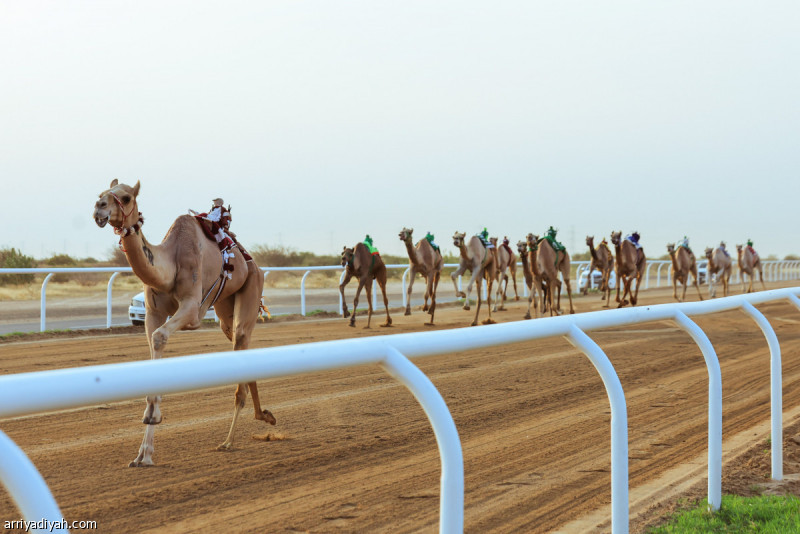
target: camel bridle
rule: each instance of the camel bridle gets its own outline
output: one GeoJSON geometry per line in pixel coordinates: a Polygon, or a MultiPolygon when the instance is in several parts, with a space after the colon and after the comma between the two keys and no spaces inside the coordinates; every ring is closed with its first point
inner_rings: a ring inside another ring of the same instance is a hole
{"type": "Polygon", "coordinates": [[[114,192],[109,190],[109,193],[112,197],[123,215],[122,221],[119,227],[110,224],[114,229],[114,233],[120,236],[119,246],[121,251],[126,252],[122,244],[122,239],[127,236],[133,233],[138,233],[144,221],[144,219],[140,211],[138,214],[138,221],[131,226],[127,227],[123,226],[128,217],[133,211],[133,205],[127,213],[126,213],[122,202],[114,192]]]}

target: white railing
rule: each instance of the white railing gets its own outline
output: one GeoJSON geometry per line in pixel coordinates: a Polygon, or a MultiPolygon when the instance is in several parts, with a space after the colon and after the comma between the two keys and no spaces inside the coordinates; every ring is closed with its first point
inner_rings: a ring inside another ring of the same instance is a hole
{"type": "MultiPolygon", "coordinates": [[[[53,275],[61,273],[111,273],[107,286],[106,301],[106,329],[112,326],[112,295],[113,282],[120,273],[133,273],[130,267],[89,267],[85,268],[0,268],[0,274],[45,274],[40,293],[40,331],[46,331],[46,288],[53,275]]],[[[300,286],[300,301],[301,315],[306,316],[306,278],[314,271],[341,271],[340,284],[345,272],[340,265],[328,266],[282,267],[262,267],[265,281],[270,272],[288,272],[303,273],[300,286]]],[[[790,260],[763,261],[765,281],[782,281],[800,279],[800,261],[790,260]]],[[[656,278],[656,287],[661,287],[661,269],[667,267],[667,284],[671,283],[670,261],[654,260],[648,262],[642,289],[649,289],[651,268],[657,267],[656,278]]],[[[402,307],[407,306],[407,296],[406,292],[409,269],[407,264],[389,264],[386,269],[405,269],[402,278],[402,307]]],[[[570,263],[577,272],[573,292],[577,294],[580,290],[578,282],[583,271],[588,270],[590,261],[575,261],[570,263]]],[[[373,282],[373,307],[377,309],[377,292],[373,282]]],[[[741,282],[738,266],[733,264],[737,284],[741,282]]],[[[528,297],[528,290],[522,277],[523,296],[528,297]]],[[[459,264],[445,264],[444,268],[457,268],[459,264]]],[[[338,312],[342,315],[342,300],[340,294],[338,312]]],[[[457,283],[461,291],[462,279],[460,276],[457,283]]],[[[482,298],[486,299],[486,291],[484,286],[482,298]]],[[[516,264],[521,268],[521,262],[516,264]]]]}
{"type": "MultiPolygon", "coordinates": [[[[431,382],[407,359],[497,346],[562,335],[588,356],[602,377],[611,405],[611,520],[613,533],[627,533],[629,516],[627,410],[621,385],[611,362],[585,331],[670,319],[691,336],[701,349],[709,374],[708,471],[708,503],[716,511],[721,504],[722,392],[720,365],[711,342],[689,317],[739,309],[752,316],[766,337],[770,351],[771,431],[772,479],[782,480],[782,384],[780,347],[772,327],[753,304],[787,299],[800,310],[800,287],[767,291],[698,302],[627,308],[462,329],[363,338],[240,351],[0,376],[0,419],[135,398],[155,392],[168,394],[296,374],[377,363],[409,388],[422,405],[433,426],[441,458],[440,532],[463,532],[464,482],[462,450],[451,414],[431,382]],[[26,394],[31,391],[40,392],[34,396],[26,394]]],[[[60,511],[46,483],[20,449],[0,431],[0,478],[27,520],[61,520],[60,511]]]]}

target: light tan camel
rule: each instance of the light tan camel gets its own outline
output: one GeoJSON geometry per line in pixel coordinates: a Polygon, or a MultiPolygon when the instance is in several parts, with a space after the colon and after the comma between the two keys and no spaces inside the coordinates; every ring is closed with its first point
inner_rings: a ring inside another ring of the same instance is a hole
{"type": "Polygon", "coordinates": [[[630,295],[630,304],[634,306],[637,304],[640,284],[646,268],[646,258],[643,248],[637,248],[635,244],[629,239],[621,239],[621,232],[615,232],[611,231],[611,241],[615,247],[617,282],[616,300],[619,304],[618,309],[628,304],[626,297],[630,295]],[[635,292],[631,292],[631,286],[634,279],[636,280],[635,292]],[[620,300],[620,287],[624,285],[624,292],[620,300]]]}
{"type": "Polygon", "coordinates": [[[513,285],[515,294],[515,300],[519,300],[516,281],[516,265],[517,259],[516,255],[508,245],[508,239],[506,236],[502,244],[498,245],[498,237],[492,237],[490,240],[497,250],[497,260],[498,264],[496,280],[498,284],[494,307],[493,311],[504,310],[504,304],[507,299],[507,291],[509,283],[509,277],[513,281],[513,285]]]}
{"type": "Polygon", "coordinates": [[[571,268],[569,253],[565,250],[556,251],[548,238],[540,238],[532,234],[528,234],[527,239],[530,252],[530,261],[532,266],[536,265],[541,277],[546,285],[545,294],[547,304],[543,305],[542,311],[550,310],[550,315],[561,315],[560,301],[562,284],[558,277],[559,271],[566,287],[570,305],[570,315],[575,313],[571,296],[570,272],[571,268]],[[553,289],[557,289],[557,299],[554,307],[553,303],[553,289]]]}
{"type": "Polygon", "coordinates": [[[534,310],[534,316],[538,317],[538,307],[537,299],[544,307],[544,297],[545,289],[543,286],[543,280],[536,264],[535,257],[532,263],[527,241],[518,241],[517,244],[518,253],[521,260],[523,273],[526,285],[529,291],[528,306],[524,319],[531,319],[531,306],[534,310]]]}
{"type": "Polygon", "coordinates": [[[486,248],[478,236],[472,236],[469,242],[465,242],[465,233],[456,232],[453,237],[454,245],[459,249],[461,258],[458,269],[450,274],[453,282],[457,297],[465,298],[464,310],[470,310],[470,296],[473,285],[477,281],[477,302],[476,311],[472,326],[477,325],[481,303],[481,288],[484,278],[487,283],[487,299],[488,317],[481,324],[491,324],[495,323],[491,316],[492,311],[491,304],[491,295],[493,282],[496,276],[496,255],[486,248]],[[456,278],[468,270],[472,273],[467,288],[466,294],[458,289],[456,278]]]}
{"type": "Polygon", "coordinates": [[[676,251],[674,243],[667,244],[667,249],[672,261],[673,297],[679,302],[684,302],[689,279],[689,273],[693,276],[694,285],[697,291],[699,299],[703,300],[699,287],[697,271],[696,259],[692,251],[688,248],[680,245],[676,251]],[[678,299],[677,292],[677,284],[680,282],[683,286],[682,296],[678,299]]]}
{"type": "Polygon", "coordinates": [[[715,277],[721,279],[723,287],[723,296],[727,297],[729,293],[729,286],[732,269],[732,261],[728,253],[726,252],[724,243],[720,243],[720,246],[713,250],[710,248],[705,248],[705,255],[708,260],[707,274],[709,282],[709,293],[712,298],[716,297],[715,277]]]}
{"type": "Polygon", "coordinates": [[[614,257],[604,238],[601,243],[596,249],[593,245],[594,236],[586,236],[586,243],[589,248],[591,256],[591,261],[587,279],[587,283],[584,289],[584,295],[588,294],[588,290],[591,283],[593,270],[597,269],[602,275],[600,290],[602,293],[602,299],[606,301],[603,307],[610,307],[610,294],[609,279],[614,267],[614,257]]]}
{"type": "MultiPolygon", "coordinates": [[[[263,274],[253,260],[245,261],[242,250],[235,250],[230,261],[234,268],[229,279],[225,278],[222,255],[215,241],[206,236],[197,218],[185,214],[177,218],[160,245],[153,245],[146,240],[140,229],[142,221],[136,201],[140,188],[139,182],[133,187],[119,183],[115,178],[108,189],[100,194],[94,208],[94,220],[100,228],[109,223],[121,237],[120,244],[134,272],[145,286],[145,326],[152,360],[161,358],[168,340],[175,331],[198,329],[206,312],[213,303],[223,332],[233,343],[234,351],[247,349],[258,317],[263,287],[263,274]],[[215,300],[208,295],[215,296],[221,284],[222,290],[215,300]]],[[[161,395],[146,396],[146,407],[142,423],[147,425],[137,458],[130,463],[131,467],[153,465],[154,429],[162,420],[160,408],[161,395]]],[[[236,390],[234,413],[228,436],[218,449],[225,450],[232,448],[236,423],[250,390],[257,419],[274,425],[276,420],[268,410],[262,411],[256,382],[239,384],[236,390]]]]}
{"type": "Polygon", "coordinates": [[[753,291],[753,283],[755,276],[755,271],[758,270],[762,288],[766,290],[763,278],[763,271],[759,256],[749,243],[744,247],[740,244],[736,244],[738,259],[738,264],[741,274],[743,293],[749,293],[753,291]],[[749,276],[750,282],[746,290],[745,275],[749,276]]]}
{"type": "Polygon", "coordinates": [[[407,289],[407,303],[405,315],[411,315],[411,298],[413,285],[417,273],[426,278],[426,287],[424,298],[423,311],[427,311],[430,316],[430,321],[426,325],[433,326],[436,303],[435,297],[443,266],[443,259],[440,251],[434,248],[430,241],[426,238],[421,239],[417,242],[416,246],[412,245],[412,237],[413,229],[404,228],[399,234],[400,240],[404,242],[409,259],[409,281],[407,289]],[[428,304],[429,297],[431,301],[430,308],[428,304]]]}
{"type": "Polygon", "coordinates": [[[379,326],[387,327],[392,325],[386,291],[387,275],[386,267],[379,254],[372,254],[364,243],[360,242],[353,248],[344,247],[342,254],[342,266],[346,268],[346,275],[339,288],[342,299],[344,317],[347,318],[350,314],[345,301],[344,292],[345,287],[353,277],[357,277],[359,284],[355,296],[353,306],[353,312],[348,326],[355,327],[356,311],[361,291],[365,288],[368,305],[368,321],[365,329],[369,329],[373,312],[372,299],[372,279],[376,280],[382,292],[386,313],[386,322],[379,326]]]}

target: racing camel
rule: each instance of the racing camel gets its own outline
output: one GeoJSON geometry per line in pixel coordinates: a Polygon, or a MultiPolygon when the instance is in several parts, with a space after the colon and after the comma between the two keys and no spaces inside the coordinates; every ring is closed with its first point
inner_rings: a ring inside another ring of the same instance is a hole
{"type": "MultiPolygon", "coordinates": [[[[170,336],[178,330],[193,330],[199,328],[206,312],[213,303],[223,332],[232,343],[234,350],[243,350],[249,347],[252,332],[258,318],[263,287],[263,274],[253,260],[240,248],[234,251],[226,264],[216,242],[205,234],[201,225],[205,223],[190,215],[178,216],[160,244],[155,246],[146,240],[141,230],[143,219],[136,203],[140,188],[139,181],[133,187],[120,183],[114,178],[109,188],[101,193],[95,204],[93,216],[98,227],[110,224],[120,237],[120,244],[133,271],[145,285],[145,327],[152,360],[161,358],[170,336]]],[[[129,465],[133,467],[153,465],[154,429],[162,420],[160,406],[162,395],[148,395],[142,422],[147,425],[138,455],[129,465]]],[[[238,384],[235,394],[233,418],[227,438],[217,449],[224,450],[232,449],[236,423],[247,397],[248,388],[252,396],[256,419],[273,425],[277,422],[270,412],[261,408],[256,382],[238,384]]]]}
{"type": "Polygon", "coordinates": [[[507,291],[509,283],[509,273],[513,284],[515,295],[515,300],[519,300],[516,281],[516,255],[510,247],[507,235],[499,246],[498,243],[498,238],[494,237],[490,238],[490,242],[494,245],[497,250],[497,255],[498,267],[496,272],[498,285],[496,295],[494,309],[493,311],[504,310],[504,304],[507,299],[507,291]]]}
{"type": "Polygon", "coordinates": [[[542,238],[529,233],[527,239],[530,252],[529,260],[532,266],[536,265],[546,287],[544,292],[546,302],[543,306],[543,314],[549,308],[551,316],[555,314],[561,315],[560,302],[562,283],[558,278],[559,271],[567,290],[570,306],[570,314],[575,314],[571,294],[570,273],[571,267],[569,254],[563,246],[555,240],[556,233],[551,226],[546,236],[542,238]],[[553,303],[553,289],[557,289],[557,299],[554,307],[553,303]]]}
{"type": "Polygon", "coordinates": [[[736,245],[738,257],[738,265],[740,270],[742,281],[742,291],[749,293],[753,291],[753,283],[755,276],[755,271],[758,270],[762,288],[766,290],[763,278],[763,271],[759,256],[752,246],[752,241],[748,240],[746,248],[739,244],[736,245]],[[749,276],[749,287],[745,290],[745,275],[749,276]]]}
{"type": "Polygon", "coordinates": [[[614,267],[614,257],[604,238],[596,249],[593,242],[594,236],[586,236],[586,243],[589,248],[591,256],[591,261],[587,278],[587,283],[583,292],[586,296],[591,283],[593,270],[596,269],[602,274],[600,289],[603,292],[602,299],[606,301],[603,307],[610,307],[610,294],[609,279],[614,267]]]}
{"type": "Polygon", "coordinates": [[[459,249],[461,258],[458,269],[450,274],[453,282],[457,297],[465,298],[464,310],[470,310],[470,301],[469,297],[474,283],[478,280],[477,289],[477,303],[475,316],[471,326],[477,326],[481,304],[481,292],[482,280],[486,278],[487,286],[487,299],[488,317],[481,324],[491,324],[495,323],[491,316],[492,311],[491,304],[491,295],[493,282],[496,276],[496,267],[495,254],[489,251],[478,236],[472,236],[469,242],[465,242],[465,233],[455,232],[453,238],[455,246],[459,249]],[[466,294],[458,289],[456,278],[468,270],[472,273],[467,288],[466,294]]]}
{"type": "Polygon", "coordinates": [[[544,290],[542,278],[535,261],[531,262],[527,241],[517,241],[517,248],[521,261],[526,285],[529,291],[528,308],[524,319],[531,319],[531,307],[534,307],[534,316],[538,316],[537,293],[544,313],[544,290]]]}
{"type": "Polygon", "coordinates": [[[611,231],[611,242],[615,246],[617,281],[616,300],[619,304],[618,309],[628,304],[626,297],[630,295],[630,304],[635,306],[638,300],[639,287],[646,268],[646,259],[643,248],[638,243],[639,234],[634,232],[630,238],[621,239],[621,232],[611,231]],[[630,290],[634,278],[636,282],[635,293],[630,290]],[[622,299],[620,299],[620,288],[624,285],[622,299]]]}
{"type": "Polygon", "coordinates": [[[705,248],[705,255],[708,260],[707,276],[709,277],[709,293],[712,298],[716,296],[715,277],[721,279],[723,288],[723,296],[727,298],[729,291],[729,286],[732,269],[732,261],[725,248],[725,243],[721,242],[719,247],[713,250],[710,248],[705,248]]]}
{"type": "Polygon", "coordinates": [[[386,291],[387,271],[385,264],[377,251],[372,246],[372,239],[367,235],[365,242],[358,242],[354,248],[344,247],[342,254],[342,266],[346,268],[346,275],[339,288],[342,299],[343,314],[346,319],[350,314],[347,308],[344,296],[344,288],[353,277],[357,277],[359,283],[355,296],[353,306],[353,312],[348,326],[355,327],[356,311],[361,291],[365,288],[368,305],[368,321],[365,329],[369,329],[373,312],[372,299],[372,280],[376,280],[382,292],[386,314],[386,322],[380,326],[387,327],[392,325],[386,291]]]}
{"type": "Polygon", "coordinates": [[[436,305],[435,297],[443,266],[443,260],[440,250],[432,244],[433,236],[429,234],[424,238],[419,240],[415,247],[412,243],[413,228],[409,229],[404,227],[399,234],[400,240],[404,242],[409,259],[409,282],[407,290],[407,303],[405,315],[411,315],[411,297],[413,285],[417,273],[426,278],[426,288],[424,296],[423,311],[427,311],[430,316],[430,322],[424,324],[433,326],[434,322],[434,316],[436,305]],[[429,308],[428,304],[428,298],[432,300],[429,308]]]}
{"type": "Polygon", "coordinates": [[[699,287],[696,260],[695,256],[688,246],[680,245],[676,251],[674,243],[667,244],[667,249],[672,261],[673,297],[679,302],[684,302],[689,279],[689,273],[693,276],[694,285],[697,291],[699,299],[703,300],[699,287]],[[683,286],[683,291],[680,299],[677,295],[677,284],[680,282],[683,286]]]}

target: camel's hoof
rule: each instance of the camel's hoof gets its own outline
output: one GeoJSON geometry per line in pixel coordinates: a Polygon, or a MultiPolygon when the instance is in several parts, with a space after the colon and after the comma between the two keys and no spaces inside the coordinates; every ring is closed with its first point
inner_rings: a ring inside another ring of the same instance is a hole
{"type": "Polygon", "coordinates": [[[467,297],[465,293],[463,292],[457,292],[456,294],[457,298],[465,298],[467,297]]]}
{"type": "Polygon", "coordinates": [[[276,419],[273,415],[269,410],[263,410],[260,414],[256,413],[255,418],[263,421],[272,425],[276,425],[276,419]]]}
{"type": "Polygon", "coordinates": [[[350,317],[350,312],[348,310],[344,310],[343,313],[343,317],[346,318],[350,317]]]}
{"type": "Polygon", "coordinates": [[[469,311],[470,310],[470,306],[468,305],[466,305],[461,309],[469,311]]]}
{"type": "Polygon", "coordinates": [[[433,322],[427,322],[423,324],[426,326],[435,326],[433,322]]]}
{"type": "Polygon", "coordinates": [[[348,326],[353,327],[355,327],[355,322],[350,321],[352,322],[348,323],[348,326]]]}
{"type": "Polygon", "coordinates": [[[524,318],[525,319],[531,319],[531,315],[529,313],[525,315],[524,318]]]}
{"type": "Polygon", "coordinates": [[[405,313],[403,314],[406,316],[410,316],[411,314],[411,313],[410,309],[406,309],[405,313]]]}
{"type": "Polygon", "coordinates": [[[427,309],[429,309],[427,305],[423,305],[422,310],[424,312],[429,310],[427,309]]]}
{"type": "Polygon", "coordinates": [[[473,321],[471,324],[471,326],[477,326],[478,322],[477,321],[473,321]]]}
{"type": "Polygon", "coordinates": [[[482,322],[483,325],[496,324],[496,323],[497,322],[490,318],[488,318],[483,321],[482,322]]]}
{"type": "Polygon", "coordinates": [[[154,465],[152,461],[148,462],[146,462],[138,460],[135,460],[129,463],[129,467],[151,467],[154,465]]]}
{"type": "Polygon", "coordinates": [[[216,447],[216,450],[221,451],[228,451],[232,450],[232,443],[226,442],[225,442],[216,447]]]}
{"type": "Polygon", "coordinates": [[[156,425],[161,423],[162,421],[162,417],[157,420],[155,418],[151,417],[143,417],[142,422],[143,424],[156,425]]]}
{"type": "MultiPolygon", "coordinates": [[[[372,328],[368,325],[367,324],[364,328],[363,326],[363,329],[370,329],[372,328]]],[[[352,325],[350,326],[354,326],[356,325],[352,325]]]]}
{"type": "Polygon", "coordinates": [[[392,327],[392,323],[391,322],[387,322],[380,325],[382,327],[392,327]]]}

